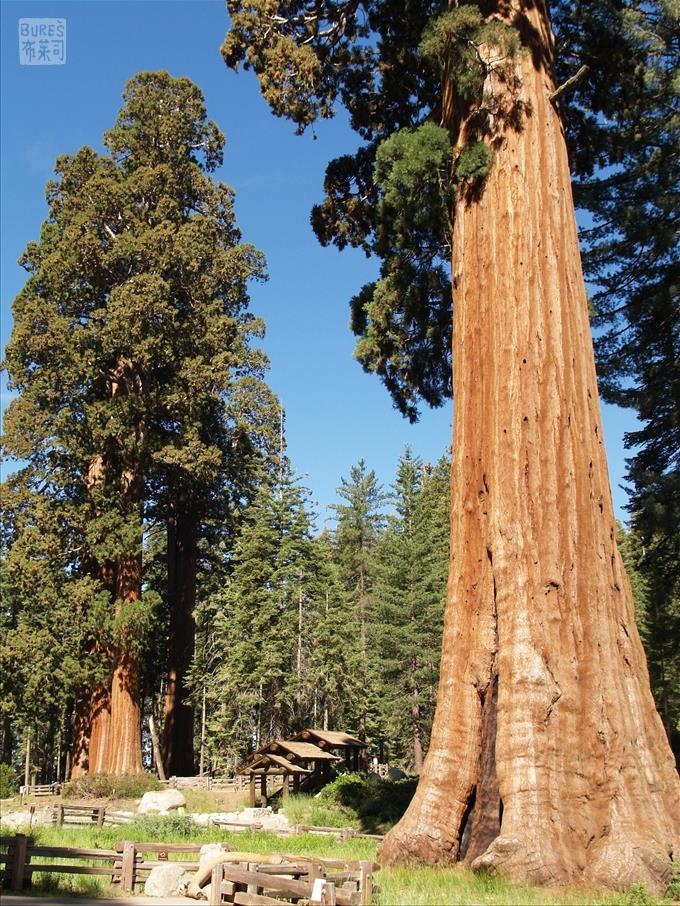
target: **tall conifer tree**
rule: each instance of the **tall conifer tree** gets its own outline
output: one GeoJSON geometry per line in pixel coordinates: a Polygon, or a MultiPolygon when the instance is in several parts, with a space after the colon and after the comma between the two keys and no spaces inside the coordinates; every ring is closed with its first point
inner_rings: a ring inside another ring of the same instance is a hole
{"type": "Polygon", "coordinates": [[[380,540],[376,552],[375,610],[372,635],[377,647],[380,694],[391,744],[389,756],[402,760],[418,774],[422,768],[423,758],[428,746],[436,695],[444,609],[449,540],[448,491],[450,463],[444,459],[434,468],[427,467],[407,449],[398,463],[396,482],[393,487],[395,512],[380,540]]]}
{"type": "Polygon", "coordinates": [[[354,613],[359,632],[357,643],[360,651],[359,665],[363,695],[359,705],[357,735],[362,740],[379,730],[378,724],[380,712],[377,697],[375,651],[370,633],[371,628],[375,571],[375,548],[385,520],[383,510],[387,498],[373,470],[368,470],[363,457],[351,470],[349,479],[342,478],[337,492],[344,502],[333,506],[337,522],[335,533],[336,556],[345,590],[354,613]]]}
{"type": "Polygon", "coordinates": [[[265,359],[249,344],[263,329],[247,310],[247,281],[264,276],[262,255],[242,241],[234,220],[232,190],[209,176],[222,162],[223,135],[206,117],[202,94],[190,81],[159,73],[142,73],[129,81],[116,125],[105,135],[106,155],[87,148],[57,161],[57,180],[48,185],[49,214],[38,243],[30,243],[22,260],[30,279],[14,303],[15,324],[7,355],[12,384],[20,393],[8,409],[6,443],[12,454],[28,457],[39,471],[56,466],[84,491],[90,573],[110,595],[117,630],[107,645],[95,640],[92,648],[110,661],[110,680],[99,687],[83,690],[77,712],[75,771],[133,772],[141,770],[139,637],[145,623],[142,584],[142,534],[145,515],[163,519],[168,523],[170,631],[168,699],[168,758],[171,766],[191,762],[192,725],[182,694],[183,676],[191,656],[197,532],[207,504],[247,443],[247,404],[237,412],[236,398],[256,395],[265,359]]]}
{"type": "Polygon", "coordinates": [[[221,756],[234,764],[248,752],[273,738],[287,733],[297,726],[303,697],[304,640],[300,633],[310,606],[311,529],[306,492],[295,480],[286,459],[273,481],[263,481],[245,514],[232,555],[232,575],[212,606],[215,613],[215,649],[219,652],[214,673],[209,683],[213,732],[222,734],[221,756]]]}

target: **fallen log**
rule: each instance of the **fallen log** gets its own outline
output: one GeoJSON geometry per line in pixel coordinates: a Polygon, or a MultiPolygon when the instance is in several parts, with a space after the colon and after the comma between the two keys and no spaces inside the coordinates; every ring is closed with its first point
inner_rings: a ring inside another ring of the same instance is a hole
{"type": "Polygon", "coordinates": [[[201,898],[201,888],[207,885],[211,879],[213,867],[222,863],[258,863],[270,865],[279,865],[284,864],[286,860],[280,855],[266,855],[250,852],[227,852],[207,859],[195,874],[187,889],[187,896],[196,899],[201,898]]]}

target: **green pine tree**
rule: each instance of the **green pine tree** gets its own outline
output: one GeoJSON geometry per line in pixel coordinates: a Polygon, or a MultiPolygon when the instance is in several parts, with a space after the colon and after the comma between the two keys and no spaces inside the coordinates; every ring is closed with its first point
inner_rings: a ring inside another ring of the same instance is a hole
{"type": "Polygon", "coordinates": [[[669,559],[667,537],[662,533],[648,541],[634,529],[620,528],[620,546],[633,591],[636,608],[636,617],[647,656],[652,690],[667,734],[676,757],[676,761],[680,762],[680,655],[676,641],[680,633],[680,583],[677,579],[675,558],[669,559]]]}
{"type": "Polygon", "coordinates": [[[362,457],[356,465],[351,467],[349,479],[343,478],[337,492],[344,502],[330,507],[336,514],[336,526],[334,534],[335,554],[345,592],[348,596],[359,633],[356,643],[359,653],[358,663],[359,677],[363,692],[355,718],[358,725],[357,735],[361,739],[376,737],[379,741],[385,737],[381,726],[374,645],[370,633],[372,617],[375,549],[385,521],[383,510],[387,498],[373,470],[369,471],[362,457]]]}
{"type": "Polygon", "coordinates": [[[288,463],[284,460],[280,472],[272,481],[261,484],[251,505],[247,508],[232,555],[232,573],[225,587],[211,604],[215,617],[214,636],[211,643],[213,672],[206,683],[210,700],[212,748],[217,763],[234,765],[252,749],[297,727],[304,710],[305,686],[304,676],[305,640],[299,629],[301,617],[303,631],[310,608],[310,577],[312,573],[312,528],[307,506],[307,493],[294,479],[288,463]]]}
{"type": "Polygon", "coordinates": [[[449,547],[448,490],[450,464],[444,459],[433,468],[424,466],[408,447],[398,463],[396,480],[393,489],[395,511],[378,545],[376,553],[375,611],[373,635],[377,646],[384,719],[389,735],[391,756],[419,774],[428,744],[436,698],[449,547]]]}
{"type": "MultiPolygon", "coordinates": [[[[2,486],[2,541],[1,566],[3,607],[0,622],[0,718],[3,730],[2,761],[21,760],[23,755],[22,740],[30,735],[32,759],[45,782],[62,779],[71,727],[72,703],[80,686],[97,682],[102,667],[97,658],[82,653],[92,651],[93,642],[107,645],[114,632],[108,597],[89,574],[82,553],[86,544],[77,506],[67,499],[53,499],[31,485],[30,467],[11,477],[2,486]]],[[[23,761],[16,766],[23,772],[23,761]]]]}
{"type": "Polygon", "coordinates": [[[332,538],[327,531],[312,540],[312,569],[310,595],[312,604],[308,617],[307,645],[308,649],[305,674],[308,690],[307,725],[334,730],[352,729],[363,690],[360,681],[361,650],[359,644],[360,630],[352,599],[345,591],[336,559],[332,538]]]}

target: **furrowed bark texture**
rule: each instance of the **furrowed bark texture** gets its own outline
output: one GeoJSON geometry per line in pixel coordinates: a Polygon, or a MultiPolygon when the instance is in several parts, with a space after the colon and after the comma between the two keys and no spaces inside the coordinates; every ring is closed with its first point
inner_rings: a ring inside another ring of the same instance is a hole
{"type": "Polygon", "coordinates": [[[167,776],[192,776],[194,772],[194,713],[186,686],[186,677],[194,655],[195,633],[194,611],[196,590],[197,548],[197,526],[189,506],[178,510],[168,522],[168,594],[170,610],[170,619],[168,645],[168,671],[165,704],[163,743],[163,762],[167,776]]]}
{"type": "MultiPolygon", "coordinates": [[[[110,694],[110,742],[107,754],[106,773],[117,775],[143,773],[141,746],[141,696],[139,663],[130,629],[126,627],[122,633],[118,647],[113,653],[114,666],[110,694]]],[[[125,549],[117,558],[115,568],[115,605],[117,618],[125,607],[135,606],[142,598],[141,529],[138,541],[139,551],[125,549]]],[[[127,462],[121,463],[120,482],[120,493],[129,514],[139,513],[142,507],[144,482],[139,462],[132,456],[127,462]]],[[[129,397],[142,395],[144,390],[142,374],[136,363],[122,355],[117,361],[110,383],[111,398],[121,394],[129,397]]],[[[135,427],[135,437],[138,447],[142,447],[145,429],[141,417],[135,427]]],[[[116,438],[117,453],[124,447],[121,441],[116,438]]]]}
{"type": "MultiPolygon", "coordinates": [[[[141,745],[141,708],[140,671],[137,657],[130,639],[124,633],[119,648],[115,653],[110,700],[110,740],[107,761],[106,773],[118,775],[139,773],[143,772],[141,745]]],[[[116,572],[116,597],[119,609],[122,604],[133,604],[141,599],[141,555],[128,554],[119,559],[116,572]]]]}
{"type": "Polygon", "coordinates": [[[77,701],[74,718],[71,779],[75,780],[86,774],[106,773],[108,765],[108,758],[110,723],[110,699],[108,690],[102,686],[89,690],[84,690],[77,701]]]}
{"type": "Polygon", "coordinates": [[[93,691],[89,702],[90,714],[90,734],[88,752],[88,772],[92,774],[105,773],[108,768],[108,761],[110,740],[111,718],[111,706],[109,690],[103,687],[99,687],[93,691]]]}
{"type": "MultiPolygon", "coordinates": [[[[480,195],[460,194],[454,224],[454,454],[452,470],[452,547],[439,693],[431,743],[417,792],[406,815],[381,846],[382,861],[453,862],[461,857],[517,881],[594,884],[622,888],[639,881],[658,891],[671,879],[670,859],[680,853],[680,785],[671,752],[651,695],[645,658],[635,625],[631,591],[618,553],[600,417],[594,363],[565,146],[559,118],[551,103],[551,37],[545,8],[515,1],[495,8],[518,26],[529,51],[517,60],[520,98],[528,105],[519,130],[497,119],[491,139],[496,159],[480,195]]],[[[492,86],[497,93],[511,90],[499,82],[492,86]]]]}
{"type": "MultiPolygon", "coordinates": [[[[108,688],[101,684],[91,688],[82,688],[79,693],[74,715],[71,779],[76,779],[88,773],[94,774],[106,772],[108,764],[110,722],[110,696],[108,688]]],[[[113,600],[115,580],[115,565],[109,561],[98,562],[93,555],[87,554],[89,572],[101,582],[103,587],[109,589],[113,600]]],[[[109,464],[105,455],[96,455],[90,463],[85,480],[90,495],[100,485],[105,482],[109,464]]],[[[96,643],[90,643],[86,654],[101,653],[100,646],[96,643]]],[[[99,515],[95,510],[93,515],[99,515]]]]}

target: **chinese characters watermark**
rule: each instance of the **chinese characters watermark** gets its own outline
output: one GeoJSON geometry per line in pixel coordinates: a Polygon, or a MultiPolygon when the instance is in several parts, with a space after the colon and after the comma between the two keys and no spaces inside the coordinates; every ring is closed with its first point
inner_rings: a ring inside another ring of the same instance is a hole
{"type": "Polygon", "coordinates": [[[19,22],[19,60],[21,65],[55,65],[66,64],[66,20],[53,18],[21,18],[19,22]]]}

